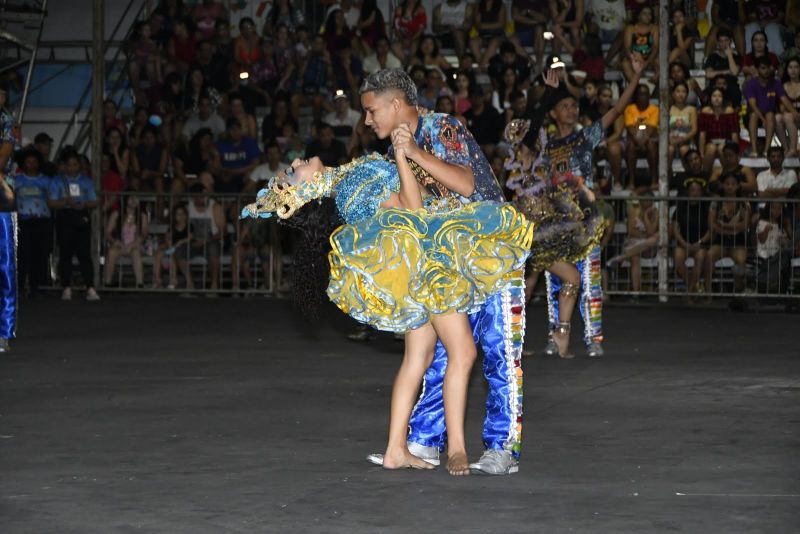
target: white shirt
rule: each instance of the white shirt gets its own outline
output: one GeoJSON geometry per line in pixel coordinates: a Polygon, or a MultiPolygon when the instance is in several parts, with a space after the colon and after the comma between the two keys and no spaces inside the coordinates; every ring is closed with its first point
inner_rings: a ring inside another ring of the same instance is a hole
{"type": "Polygon", "coordinates": [[[211,131],[216,141],[225,130],[225,122],[220,116],[215,113],[213,113],[204,121],[195,113],[185,122],[181,133],[188,139],[191,139],[196,132],[203,128],[209,128],[211,131]]]}
{"type": "Polygon", "coordinates": [[[589,10],[594,16],[594,19],[600,30],[609,31],[621,31],[624,27],[626,15],[624,0],[592,0],[589,10]]]}
{"type": "Polygon", "coordinates": [[[763,232],[767,227],[767,225],[772,225],[767,234],[767,239],[762,243],[757,237],[757,254],[759,258],[766,259],[775,255],[781,251],[781,243],[782,239],[785,235],[783,229],[779,223],[772,223],[766,220],[762,219],[758,221],[756,230],[757,234],[763,232]]]}
{"type": "Polygon", "coordinates": [[[259,165],[250,173],[249,178],[252,182],[268,181],[279,173],[287,169],[291,164],[287,162],[280,162],[275,170],[270,168],[269,163],[266,163],[259,165]]]}
{"type": "MultiPolygon", "coordinates": [[[[364,72],[370,74],[382,69],[376,54],[373,53],[367,56],[364,60],[362,66],[364,72]]],[[[391,52],[387,52],[386,69],[403,68],[403,66],[399,59],[391,52]]]]}
{"type": "Polygon", "coordinates": [[[349,126],[354,129],[360,120],[361,118],[361,113],[348,107],[347,113],[344,118],[340,118],[336,112],[331,112],[324,116],[323,121],[333,127],[342,126],[349,126]]]}
{"type": "Polygon", "coordinates": [[[757,186],[759,192],[768,190],[769,189],[778,189],[789,188],[796,183],[798,179],[795,171],[790,169],[783,169],[778,175],[774,175],[770,169],[760,172],[757,176],[757,186]]]}

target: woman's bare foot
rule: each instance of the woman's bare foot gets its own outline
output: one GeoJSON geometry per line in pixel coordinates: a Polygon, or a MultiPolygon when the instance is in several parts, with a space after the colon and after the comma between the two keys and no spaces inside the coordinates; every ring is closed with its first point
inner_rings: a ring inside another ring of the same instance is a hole
{"type": "Polygon", "coordinates": [[[570,359],[574,358],[574,354],[569,351],[569,332],[563,333],[557,332],[553,332],[552,336],[555,343],[558,349],[559,356],[563,359],[570,359]]]}
{"type": "Polygon", "coordinates": [[[407,447],[396,449],[387,449],[383,458],[383,468],[392,470],[399,469],[433,469],[434,466],[410,453],[407,447]]]}
{"type": "Polygon", "coordinates": [[[466,452],[462,451],[457,451],[459,452],[448,453],[447,471],[454,476],[470,475],[469,463],[466,452]]]}

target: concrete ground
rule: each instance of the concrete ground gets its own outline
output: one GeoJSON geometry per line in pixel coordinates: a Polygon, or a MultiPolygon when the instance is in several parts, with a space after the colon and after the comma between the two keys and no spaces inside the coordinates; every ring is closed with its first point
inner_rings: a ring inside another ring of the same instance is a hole
{"type": "MultiPolygon", "coordinates": [[[[415,532],[687,532],[691,533],[794,532],[800,530],[800,391],[799,316],[774,313],[738,314],[721,310],[649,306],[611,306],[606,313],[607,357],[566,361],[536,356],[525,360],[525,425],[521,471],[509,477],[449,477],[442,468],[432,472],[387,472],[364,462],[365,454],[383,449],[391,383],[403,345],[384,335],[365,345],[345,340],[350,322],[330,309],[319,322],[298,318],[283,300],[110,295],[98,303],[48,299],[23,303],[14,350],[0,359],[0,532],[9,533],[415,532]]],[[[484,384],[481,375],[473,375],[467,428],[473,458],[479,455],[484,384]]],[[[528,311],[529,340],[536,349],[544,344],[544,309],[540,305],[528,311]]]]}

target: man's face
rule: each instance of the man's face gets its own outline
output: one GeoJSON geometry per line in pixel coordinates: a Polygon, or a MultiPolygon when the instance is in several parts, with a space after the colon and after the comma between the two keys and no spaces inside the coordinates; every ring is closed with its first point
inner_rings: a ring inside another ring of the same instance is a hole
{"type": "Polygon", "coordinates": [[[371,128],[379,139],[384,139],[388,138],[392,131],[399,126],[399,112],[400,108],[398,99],[401,98],[396,91],[386,91],[379,94],[372,92],[368,92],[361,95],[361,103],[363,108],[366,113],[365,120],[365,125],[371,128]]]}
{"type": "Polygon", "coordinates": [[[613,96],[611,90],[605,89],[599,93],[598,100],[603,106],[610,106],[613,96]]]}
{"type": "Polygon", "coordinates": [[[551,112],[552,118],[557,122],[559,126],[575,126],[578,118],[578,110],[577,101],[573,98],[565,98],[556,104],[551,112]]]}
{"type": "Polygon", "coordinates": [[[513,101],[512,106],[513,111],[517,116],[522,115],[525,111],[527,107],[527,98],[524,96],[520,96],[513,101]]]}
{"type": "Polygon", "coordinates": [[[644,86],[637,88],[636,95],[636,104],[639,109],[643,110],[649,108],[649,90],[644,86]]]}
{"type": "Polygon", "coordinates": [[[52,142],[41,142],[35,144],[35,147],[40,154],[47,159],[50,156],[52,148],[52,142]]]}
{"type": "Polygon", "coordinates": [[[336,112],[339,114],[346,114],[348,107],[348,102],[347,98],[336,98],[334,102],[336,112]]]}
{"type": "Polygon", "coordinates": [[[784,155],[781,151],[777,150],[773,150],[768,153],[768,159],[767,157],[771,169],[776,170],[781,170],[784,159],[784,155]]]}
{"type": "Polygon", "coordinates": [[[765,65],[763,64],[758,66],[758,74],[760,78],[765,79],[765,80],[770,78],[771,76],[772,67],[769,64],[765,65]]]}
{"type": "Polygon", "coordinates": [[[428,72],[426,76],[427,86],[430,88],[440,89],[443,83],[443,79],[441,73],[434,69],[428,72]]]}
{"type": "Polygon", "coordinates": [[[687,163],[689,170],[693,173],[698,173],[702,171],[702,160],[699,154],[695,152],[691,152],[687,157],[687,163]]]}
{"type": "Polygon", "coordinates": [[[727,150],[723,150],[722,157],[722,163],[724,167],[729,168],[733,168],[737,166],[739,162],[739,155],[735,151],[726,149],[727,150]]]}
{"type": "Polygon", "coordinates": [[[719,50],[724,52],[726,50],[730,47],[730,38],[726,36],[719,36],[718,39],[718,46],[719,50]]]}
{"type": "Polygon", "coordinates": [[[228,128],[228,136],[234,143],[238,143],[242,138],[242,129],[241,125],[236,124],[228,128]]]}

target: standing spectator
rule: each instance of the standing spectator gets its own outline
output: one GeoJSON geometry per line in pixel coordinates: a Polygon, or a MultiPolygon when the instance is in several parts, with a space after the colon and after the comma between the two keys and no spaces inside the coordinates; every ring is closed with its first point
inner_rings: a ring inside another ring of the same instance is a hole
{"type": "Polygon", "coordinates": [[[713,236],[706,267],[705,277],[707,281],[711,280],[716,261],[724,257],[731,257],[735,263],[733,268],[735,291],[740,292],[744,290],[747,258],[747,229],[750,224],[751,214],[749,203],[740,199],[741,185],[738,176],[734,173],[725,173],[720,179],[722,194],[722,199],[711,203],[709,211],[709,224],[713,236]]]}
{"type": "MultiPolygon", "coordinates": [[[[752,0],[747,3],[747,23],[745,26],[745,38],[747,43],[751,43],[751,39],[754,33],[760,30],[764,31],[772,45],[772,49],[775,54],[779,56],[783,54],[784,49],[781,24],[783,20],[783,4],[775,0],[752,0]]],[[[752,51],[749,46],[747,52],[752,51]]]]}
{"type": "Polygon", "coordinates": [[[136,288],[143,289],[143,263],[142,259],[143,245],[149,230],[149,220],[147,214],[141,208],[138,197],[133,193],[125,197],[125,207],[121,215],[119,210],[112,212],[108,219],[105,231],[110,245],[107,250],[104,271],[104,287],[110,287],[115,268],[120,257],[126,256],[131,258],[135,278],[136,288]]]}
{"type": "Polygon", "coordinates": [[[461,56],[466,47],[466,38],[472,26],[473,18],[473,4],[465,0],[443,0],[433,9],[433,29],[437,38],[441,40],[445,46],[453,47],[457,56],[461,56]]]}
{"type": "Polygon", "coordinates": [[[40,153],[33,147],[23,151],[19,156],[21,172],[14,178],[14,189],[19,220],[18,257],[18,286],[24,293],[26,278],[28,283],[29,296],[34,297],[40,295],[41,286],[49,285],[49,255],[52,249],[52,235],[51,214],[47,201],[52,179],[40,172],[40,165],[44,161],[40,153]]]}
{"type": "Polygon", "coordinates": [[[215,190],[219,192],[240,192],[244,184],[244,178],[258,165],[260,153],[256,139],[244,136],[241,123],[237,117],[229,117],[226,122],[226,137],[216,142],[216,146],[221,158],[222,167],[219,177],[215,177],[215,190]]]}
{"type": "Polygon", "coordinates": [[[737,179],[739,184],[739,188],[737,192],[741,195],[753,196],[758,191],[756,177],[752,170],[748,167],[744,166],[740,163],[740,148],[738,143],[731,141],[727,141],[724,145],[720,159],[721,167],[715,167],[712,172],[709,184],[709,191],[715,194],[721,194],[723,191],[721,178],[729,174],[734,175],[737,179]]]}
{"type": "Polygon", "coordinates": [[[131,185],[133,190],[162,193],[166,191],[165,176],[170,155],[164,145],[158,142],[158,130],[151,125],[143,129],[142,142],[137,148],[132,163],[133,179],[131,185]]]}
{"type": "Polygon", "coordinates": [[[192,138],[200,129],[209,129],[215,139],[219,138],[225,131],[225,122],[216,112],[212,107],[211,97],[207,94],[202,94],[199,99],[197,109],[198,110],[193,112],[185,122],[182,129],[182,134],[187,140],[192,138]]]}
{"type": "Polygon", "coordinates": [[[50,159],[52,151],[53,138],[44,132],[40,132],[35,136],[33,145],[34,147],[42,157],[41,165],[39,169],[42,174],[48,177],[54,177],[57,173],[57,166],[50,159]]]}
{"type": "Polygon", "coordinates": [[[650,174],[650,182],[646,188],[656,188],[658,184],[657,159],[658,142],[659,108],[649,102],[650,92],[646,85],[640,84],[636,90],[634,103],[628,105],[624,112],[624,124],[627,130],[626,159],[628,178],[627,188],[631,190],[636,189],[636,167],[637,159],[641,154],[647,158],[650,174]]]}
{"type": "Polygon", "coordinates": [[[712,26],[706,38],[705,50],[704,54],[707,58],[712,52],[717,42],[719,32],[723,31],[734,38],[736,50],[745,51],[745,44],[744,23],[746,19],[744,5],[746,0],[714,0],[712,4],[712,12],[711,14],[712,26]]]}
{"type": "MultiPolygon", "coordinates": [[[[744,94],[747,100],[749,113],[748,126],[750,138],[750,154],[756,158],[759,153],[757,146],[757,136],[759,123],[765,128],[764,153],[771,144],[772,138],[776,128],[776,115],[780,103],[789,108],[794,108],[791,102],[787,97],[782,84],[774,75],[772,68],[768,59],[764,56],[755,59],[755,64],[759,75],[747,81],[744,86],[744,94]]],[[[784,128],[778,137],[786,143],[786,131],[784,128]]],[[[796,143],[790,149],[796,152],[797,147],[796,143]]]]}
{"type": "Polygon", "coordinates": [[[737,77],[740,71],[742,62],[739,54],[733,51],[731,44],[731,33],[724,29],[719,29],[717,36],[717,47],[706,59],[704,65],[706,80],[712,80],[718,76],[724,76],[727,83],[728,90],[729,102],[732,106],[737,107],[740,103],[741,94],[738,88],[738,81],[737,77]],[[738,93],[739,99],[735,98],[738,93]]]}
{"type": "MultiPolygon", "coordinates": [[[[701,274],[705,272],[709,244],[711,240],[711,234],[708,215],[708,204],[695,199],[704,196],[706,183],[699,179],[691,178],[682,184],[690,199],[686,201],[679,201],[673,221],[672,233],[676,241],[676,247],[674,251],[674,262],[677,273],[684,280],[688,293],[692,294],[701,290],[700,281],[701,274]],[[686,261],[689,257],[693,258],[694,264],[692,268],[687,268],[686,261]]],[[[706,291],[710,290],[710,280],[706,280],[706,291]]]]}
{"type": "Polygon", "coordinates": [[[391,50],[389,39],[385,36],[380,36],[375,39],[374,52],[366,56],[363,62],[363,69],[365,74],[370,74],[383,69],[387,69],[402,68],[402,64],[400,60],[391,50]]]}
{"type": "Polygon", "coordinates": [[[726,143],[732,142],[738,145],[740,126],[739,116],[735,109],[725,101],[724,92],[720,89],[714,89],[711,93],[708,105],[702,108],[698,118],[699,148],[702,153],[703,166],[706,171],[710,171],[716,158],[722,159],[722,150],[726,143]]]}
{"type": "Polygon", "coordinates": [[[748,79],[758,75],[758,70],[755,64],[755,60],[760,57],[766,57],[775,72],[779,68],[780,64],[778,57],[768,49],[767,35],[761,30],[754,32],[751,38],[751,45],[748,53],[744,55],[742,65],[742,71],[748,79]]]}
{"type": "Polygon", "coordinates": [[[267,185],[271,179],[277,176],[281,172],[287,169],[292,165],[285,160],[279,145],[273,141],[265,146],[266,161],[258,166],[250,173],[248,181],[244,188],[244,193],[253,193],[267,185]]]}
{"type": "Polygon", "coordinates": [[[473,55],[477,58],[481,69],[487,69],[489,60],[495,53],[505,34],[505,26],[507,18],[505,4],[499,0],[478,0],[474,13],[473,25],[478,34],[470,39],[470,45],[473,55]]]}
{"type": "Polygon", "coordinates": [[[337,90],[334,96],[334,111],[327,114],[324,118],[324,122],[330,125],[334,130],[336,137],[343,137],[352,135],[355,127],[361,119],[361,113],[353,109],[350,105],[350,99],[347,93],[342,90],[337,90]]]}
{"type": "Polygon", "coordinates": [[[427,26],[427,14],[421,0],[404,0],[396,6],[393,18],[394,39],[393,49],[398,58],[402,61],[407,61],[410,56],[415,53],[421,38],[427,26]]]}
{"type": "Polygon", "coordinates": [[[65,174],[52,179],[49,194],[49,207],[56,211],[55,223],[59,254],[59,275],[63,289],[61,300],[72,300],[72,256],[77,256],[83,280],[87,287],[86,300],[95,301],[100,299],[94,287],[94,269],[90,253],[91,241],[91,220],[89,210],[97,207],[97,199],[92,180],[87,176],[80,173],[80,156],[73,149],[65,154],[65,174]]]}
{"type": "Polygon", "coordinates": [[[798,180],[795,170],[789,169],[784,169],[783,165],[784,159],[784,151],[782,147],[770,147],[767,153],[767,158],[770,168],[759,173],[756,178],[757,182],[758,190],[757,196],[763,198],[785,198],[789,190],[798,180]]]}
{"type": "MultiPolygon", "coordinates": [[[[626,26],[624,33],[624,49],[630,54],[638,54],[645,63],[645,69],[658,71],[657,59],[658,55],[659,30],[657,25],[653,23],[653,7],[645,6],[639,10],[634,23],[626,26]]],[[[625,56],[622,61],[621,66],[626,79],[630,82],[635,76],[630,57],[625,56]]]]}
{"type": "Polygon", "coordinates": [[[319,157],[323,164],[330,167],[341,165],[347,161],[347,151],[343,142],[335,138],[334,129],[328,124],[324,123],[320,123],[316,129],[317,136],[308,146],[306,150],[306,158],[319,157]]]}
{"type": "Polygon", "coordinates": [[[669,160],[672,161],[676,154],[681,157],[691,148],[695,148],[695,137],[698,131],[697,112],[694,106],[690,106],[686,102],[688,95],[688,86],[684,83],[679,83],[674,85],[672,92],[672,106],[670,107],[669,122],[669,160]]]}

